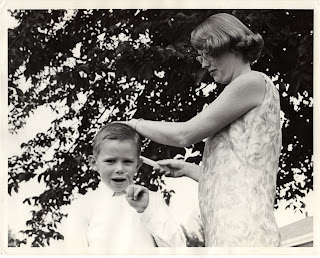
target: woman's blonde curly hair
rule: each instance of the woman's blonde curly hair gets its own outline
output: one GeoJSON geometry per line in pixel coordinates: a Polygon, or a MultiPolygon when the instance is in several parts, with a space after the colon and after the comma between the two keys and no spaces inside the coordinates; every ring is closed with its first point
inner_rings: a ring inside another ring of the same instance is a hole
{"type": "Polygon", "coordinates": [[[234,51],[242,54],[245,61],[252,63],[259,59],[261,51],[264,45],[264,41],[260,34],[253,33],[252,31],[233,15],[225,13],[219,13],[211,16],[193,30],[191,34],[191,43],[195,49],[199,50],[208,55],[215,57],[220,55],[228,51],[234,51]]]}

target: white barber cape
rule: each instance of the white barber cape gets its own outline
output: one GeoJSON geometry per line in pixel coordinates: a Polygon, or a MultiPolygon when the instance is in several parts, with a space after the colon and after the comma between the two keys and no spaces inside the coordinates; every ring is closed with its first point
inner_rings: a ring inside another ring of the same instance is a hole
{"type": "Polygon", "coordinates": [[[66,248],[98,248],[107,251],[120,251],[153,247],[157,246],[162,247],[186,247],[186,240],[179,223],[174,219],[160,194],[156,192],[149,191],[149,205],[143,213],[138,213],[134,208],[129,205],[124,194],[117,196],[104,183],[100,183],[98,188],[94,191],[88,193],[74,202],[71,207],[66,222],[65,220],[64,244],[66,248]]]}

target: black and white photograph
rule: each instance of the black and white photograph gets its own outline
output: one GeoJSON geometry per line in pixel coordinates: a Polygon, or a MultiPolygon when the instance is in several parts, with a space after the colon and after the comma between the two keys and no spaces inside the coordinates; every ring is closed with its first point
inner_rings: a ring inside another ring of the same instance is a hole
{"type": "Polygon", "coordinates": [[[48,1],[48,5],[3,3],[1,9],[1,178],[1,254],[109,255],[156,254],[170,255],[225,254],[319,255],[318,179],[316,130],[318,123],[314,118],[319,66],[318,44],[318,8],[310,1],[296,5],[245,5],[208,1],[165,2],[154,6],[150,3],[119,5],[93,1],[84,5],[73,2],[57,5],[48,1]]]}

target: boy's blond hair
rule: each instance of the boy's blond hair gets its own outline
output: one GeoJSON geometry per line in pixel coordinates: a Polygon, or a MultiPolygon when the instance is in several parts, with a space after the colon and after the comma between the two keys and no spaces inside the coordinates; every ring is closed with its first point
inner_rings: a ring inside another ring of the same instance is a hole
{"type": "Polygon", "coordinates": [[[93,154],[96,158],[99,154],[101,145],[104,141],[108,139],[111,140],[118,140],[122,141],[129,140],[133,140],[136,142],[137,146],[137,153],[139,157],[141,153],[141,140],[139,134],[133,129],[129,126],[125,124],[121,123],[110,123],[105,125],[99,130],[94,139],[93,148],[93,154]]]}

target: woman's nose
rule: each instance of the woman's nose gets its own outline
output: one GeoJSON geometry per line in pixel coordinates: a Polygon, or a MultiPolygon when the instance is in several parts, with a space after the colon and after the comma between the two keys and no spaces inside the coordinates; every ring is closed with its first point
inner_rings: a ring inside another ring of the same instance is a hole
{"type": "Polygon", "coordinates": [[[206,68],[210,67],[210,62],[209,62],[205,59],[204,58],[202,62],[201,65],[202,63],[202,68],[206,68]]]}

